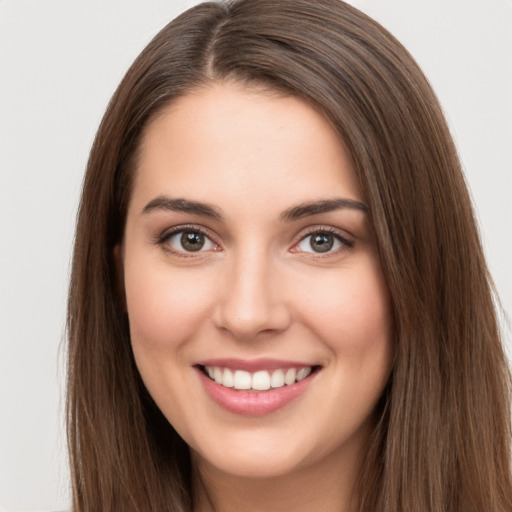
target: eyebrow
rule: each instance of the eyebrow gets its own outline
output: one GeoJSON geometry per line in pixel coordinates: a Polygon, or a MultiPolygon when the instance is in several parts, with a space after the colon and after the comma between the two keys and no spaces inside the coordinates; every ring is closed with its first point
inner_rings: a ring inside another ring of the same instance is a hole
{"type": "Polygon", "coordinates": [[[279,216],[282,221],[291,222],[306,217],[330,212],[345,209],[349,209],[361,211],[366,213],[368,210],[367,206],[362,202],[345,198],[334,198],[336,199],[331,199],[316,201],[302,203],[286,210],[279,216]]]}
{"type": "MultiPolygon", "coordinates": [[[[323,200],[306,202],[299,204],[284,211],[279,215],[282,222],[291,222],[306,217],[344,209],[350,209],[365,212],[369,211],[367,207],[363,202],[345,198],[337,198],[323,200]]],[[[189,200],[181,198],[172,198],[165,196],[159,196],[152,200],[142,209],[141,214],[147,214],[155,210],[164,210],[188,213],[211,218],[222,221],[223,217],[220,210],[216,206],[206,203],[189,200]]]]}
{"type": "Polygon", "coordinates": [[[158,209],[188,213],[213,218],[219,220],[223,219],[219,210],[214,206],[206,203],[193,201],[180,198],[172,198],[165,196],[159,196],[149,202],[142,210],[141,214],[146,214],[158,209]]]}

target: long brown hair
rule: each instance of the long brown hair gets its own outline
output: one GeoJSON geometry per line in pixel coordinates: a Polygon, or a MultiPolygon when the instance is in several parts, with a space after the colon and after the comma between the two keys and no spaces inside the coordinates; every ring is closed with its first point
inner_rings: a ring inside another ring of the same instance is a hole
{"type": "Polygon", "coordinates": [[[391,378],[380,403],[380,419],[371,439],[359,483],[360,511],[370,512],[509,512],[512,508],[512,488],[510,462],[510,380],[497,326],[492,287],[456,151],[434,92],[408,52],[381,25],[339,0],[243,0],[224,3],[206,3],[190,9],[166,26],[136,59],[111,100],[91,150],[78,217],[68,311],[69,356],[67,414],[74,511],[189,511],[193,505],[189,449],[162,415],[143,386],[133,359],[123,298],[118,286],[112,249],[121,239],[141,135],[147,122],[178,97],[203,84],[228,79],[284,91],[310,103],[329,120],[349,150],[365,196],[394,310],[396,331],[396,355],[391,378]]]}

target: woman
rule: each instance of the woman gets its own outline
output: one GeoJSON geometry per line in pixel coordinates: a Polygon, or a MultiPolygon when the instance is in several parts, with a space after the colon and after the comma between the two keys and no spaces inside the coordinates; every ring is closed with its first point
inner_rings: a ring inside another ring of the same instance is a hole
{"type": "Polygon", "coordinates": [[[194,7],[165,27],[139,56],[115,93],[99,130],[89,160],[78,221],[68,313],[69,339],[68,425],[75,510],[172,510],[505,511],[511,509],[509,375],[498,333],[490,282],[456,152],[435,96],[411,57],[388,32],[357,10],[337,0],[243,1],[194,7]]]}

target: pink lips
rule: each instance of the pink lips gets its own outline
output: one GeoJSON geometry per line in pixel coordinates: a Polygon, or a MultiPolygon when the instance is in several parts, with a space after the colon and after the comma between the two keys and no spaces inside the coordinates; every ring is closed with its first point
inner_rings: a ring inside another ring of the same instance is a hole
{"type": "Polygon", "coordinates": [[[229,412],[238,414],[255,416],[268,414],[278,410],[290,403],[304,392],[317,372],[314,372],[304,379],[293,384],[264,391],[247,391],[237,390],[220,385],[205,375],[200,367],[205,366],[215,366],[227,368],[234,368],[251,372],[262,370],[270,370],[292,368],[299,368],[307,366],[303,363],[280,361],[268,359],[261,359],[250,361],[234,359],[212,359],[207,361],[203,361],[196,367],[198,375],[205,390],[213,401],[229,412]]]}

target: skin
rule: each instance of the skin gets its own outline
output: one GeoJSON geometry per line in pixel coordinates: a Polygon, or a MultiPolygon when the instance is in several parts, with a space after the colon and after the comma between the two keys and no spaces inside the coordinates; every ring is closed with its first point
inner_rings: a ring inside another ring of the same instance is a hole
{"type": "Polygon", "coordinates": [[[282,213],[303,203],[341,198],[364,203],[347,151],[327,121],[302,100],[231,83],[216,83],[181,97],[147,126],[137,167],[122,247],[118,248],[135,359],[146,386],[167,419],[191,447],[196,493],[196,510],[289,510],[350,511],[352,492],[374,422],[374,409],[389,377],[393,355],[391,303],[365,210],[349,207],[285,220],[282,213]],[[227,357],[248,360],[264,357],[320,366],[303,394],[279,410],[265,415],[249,416],[226,411],[206,394],[194,365],[203,359],[227,357]],[[187,252],[180,243],[181,234],[165,238],[170,230],[184,226],[203,229],[208,236],[201,251],[187,252]],[[222,218],[158,207],[163,197],[211,204],[222,218]],[[311,244],[311,231],[335,231],[333,249],[319,254],[311,244]]]}

